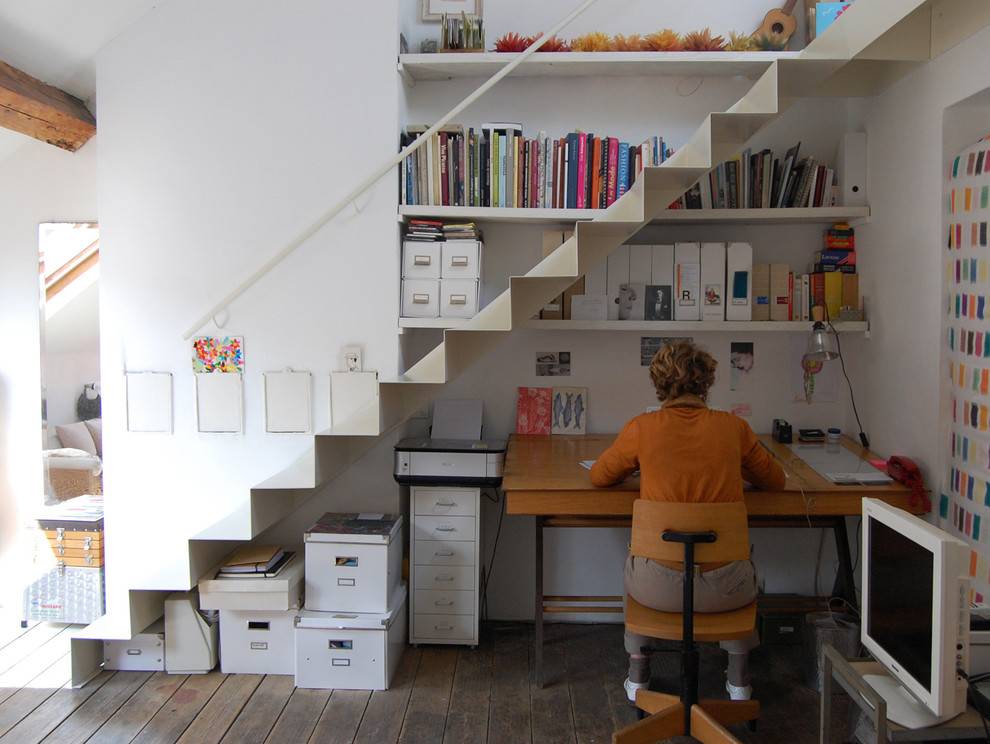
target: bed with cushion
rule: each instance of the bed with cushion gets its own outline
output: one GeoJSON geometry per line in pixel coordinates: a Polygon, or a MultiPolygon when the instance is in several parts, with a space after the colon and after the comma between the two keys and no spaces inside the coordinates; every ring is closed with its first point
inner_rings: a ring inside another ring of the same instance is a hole
{"type": "Polygon", "coordinates": [[[85,494],[102,494],[102,419],[91,419],[86,421],[54,426],[60,447],[45,450],[43,454],[46,478],[46,491],[50,501],[61,501],[85,494]]]}

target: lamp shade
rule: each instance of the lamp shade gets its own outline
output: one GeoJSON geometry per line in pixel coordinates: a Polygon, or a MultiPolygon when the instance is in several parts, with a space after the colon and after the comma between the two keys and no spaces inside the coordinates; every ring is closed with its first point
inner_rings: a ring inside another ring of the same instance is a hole
{"type": "Polygon", "coordinates": [[[825,323],[818,321],[814,323],[806,352],[803,358],[813,361],[827,361],[837,359],[839,355],[836,349],[834,332],[827,327],[825,323]]]}

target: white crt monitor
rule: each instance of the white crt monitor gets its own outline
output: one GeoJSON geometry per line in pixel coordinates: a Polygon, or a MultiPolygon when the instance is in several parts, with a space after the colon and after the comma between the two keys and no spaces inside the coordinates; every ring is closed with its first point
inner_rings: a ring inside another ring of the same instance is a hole
{"type": "Polygon", "coordinates": [[[969,545],[919,518],[876,499],[863,499],[862,553],[864,557],[862,581],[862,644],[891,675],[865,675],[865,679],[887,702],[887,718],[907,728],[921,728],[945,721],[966,710],[966,681],[957,671],[968,674],[969,639],[968,574],[969,545]]]}

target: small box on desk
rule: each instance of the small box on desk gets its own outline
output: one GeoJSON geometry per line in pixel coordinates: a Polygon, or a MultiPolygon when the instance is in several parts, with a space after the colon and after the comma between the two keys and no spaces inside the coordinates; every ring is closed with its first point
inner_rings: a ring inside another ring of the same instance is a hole
{"type": "Polygon", "coordinates": [[[378,690],[388,689],[406,645],[407,629],[407,590],[405,584],[400,584],[394,597],[395,605],[386,613],[315,612],[307,609],[297,614],[295,621],[295,684],[302,688],[378,690]]]}
{"type": "Polygon", "coordinates": [[[327,513],[305,533],[305,609],[325,612],[384,613],[390,610],[401,587],[402,531],[402,515],[363,515],[352,513],[327,513]]]}

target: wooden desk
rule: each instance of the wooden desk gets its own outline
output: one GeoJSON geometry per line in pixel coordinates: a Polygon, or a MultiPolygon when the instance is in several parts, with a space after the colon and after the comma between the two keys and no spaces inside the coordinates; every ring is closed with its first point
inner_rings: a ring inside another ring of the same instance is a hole
{"type": "MultiPolygon", "coordinates": [[[[548,613],[581,613],[622,612],[622,596],[577,596],[543,595],[543,528],[566,527],[629,527],[633,503],[639,496],[638,477],[608,488],[593,488],[588,473],[578,462],[595,458],[615,440],[612,433],[573,437],[510,436],[502,486],[506,499],[506,514],[536,516],[535,615],[536,668],[537,684],[542,685],[543,614],[548,613]]],[[[860,515],[863,497],[877,498],[914,513],[921,513],[920,507],[911,505],[912,491],[899,484],[872,486],[838,486],[823,478],[787,446],[774,442],[768,434],[760,436],[761,441],[779,461],[788,476],[785,488],[779,491],[746,491],[746,501],[751,527],[821,527],[833,529],[840,565],[833,594],[855,605],[855,585],[845,517],[860,515]]],[[[876,456],[848,438],[841,444],[865,460],[876,456]]]]}

